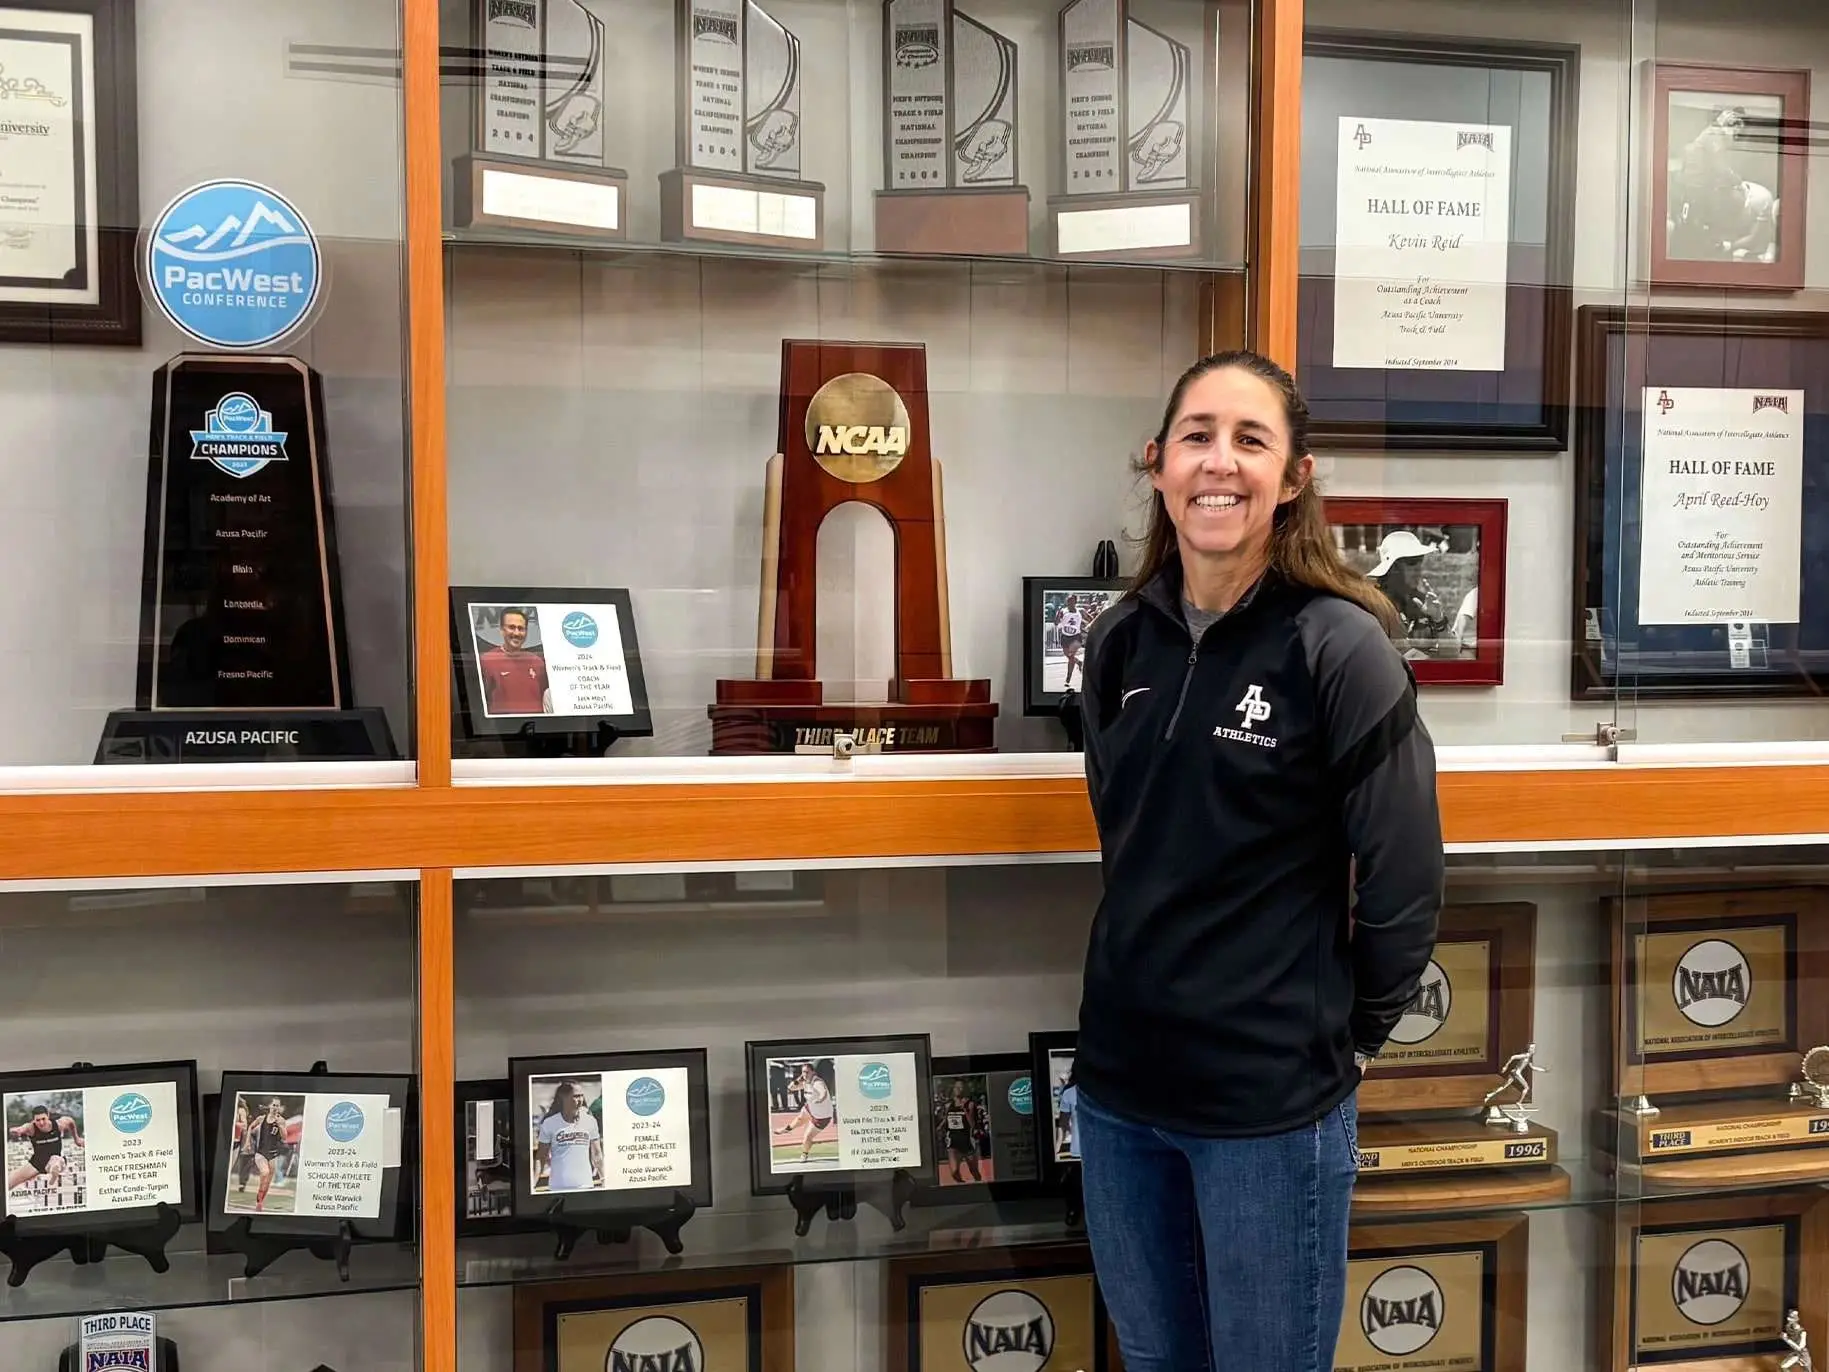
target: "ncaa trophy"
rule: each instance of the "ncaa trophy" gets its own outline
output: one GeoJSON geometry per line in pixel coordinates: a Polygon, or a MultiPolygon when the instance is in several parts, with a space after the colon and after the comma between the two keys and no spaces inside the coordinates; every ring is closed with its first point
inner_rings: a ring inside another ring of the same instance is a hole
{"type": "Polygon", "coordinates": [[[447,86],[447,145],[468,150],[454,160],[452,183],[452,225],[522,228],[622,239],[626,237],[626,172],[609,164],[606,105],[606,24],[579,0],[442,0],[446,32],[474,31],[472,81],[447,86]]]}
{"type": "Polygon", "coordinates": [[[156,370],[153,382],[136,707],[110,713],[95,761],[102,763],[368,760],[396,756],[383,711],[353,704],[342,604],[322,380],[305,361],[269,350],[310,325],[324,286],[317,238],[298,209],[272,188],[248,181],[220,180],[189,188],[170,202],[141,238],[141,283],[151,303],[194,345],[156,370]]]}
{"type": "Polygon", "coordinates": [[[803,179],[801,113],[802,65],[800,39],[753,0],[678,0],[676,42],[677,61],[676,167],[660,175],[662,238],[670,242],[712,242],[816,250],[823,246],[823,185],[803,179]]]}
{"type": "Polygon", "coordinates": [[[931,450],[924,346],[783,340],[779,448],[767,465],[757,659],[754,679],[718,679],[711,713],[714,754],[786,752],[847,756],[859,752],[990,751],[997,706],[990,698],[990,681],[953,678],[940,464],[931,450]],[[880,700],[828,701],[817,671],[818,531],[830,511],[852,501],[873,507],[887,519],[895,535],[894,677],[880,700]]]}
{"type": "Polygon", "coordinates": [[[1061,93],[1061,193],[1049,200],[1052,249],[1056,256],[1091,260],[1156,259],[1197,256],[1201,253],[1201,198],[1195,187],[1194,167],[1199,151],[1194,113],[1191,53],[1188,46],[1128,15],[1128,0],[1069,0],[1059,14],[1061,93]]]}
{"type": "Polygon", "coordinates": [[[1017,48],[1013,41],[955,9],[950,0],[886,0],[884,11],[884,188],[876,194],[876,247],[883,252],[1021,255],[1029,250],[1029,192],[1018,180],[1017,48]]]}

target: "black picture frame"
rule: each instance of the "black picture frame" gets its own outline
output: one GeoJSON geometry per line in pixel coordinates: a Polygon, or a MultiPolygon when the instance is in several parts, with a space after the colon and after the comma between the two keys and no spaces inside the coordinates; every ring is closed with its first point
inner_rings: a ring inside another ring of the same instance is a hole
{"type": "Polygon", "coordinates": [[[206,1183],[206,1229],[212,1237],[247,1219],[250,1235],[334,1238],[346,1222],[354,1238],[371,1241],[393,1241],[411,1232],[411,1211],[402,1204],[402,1178],[413,1162],[414,1104],[413,1078],[406,1074],[379,1074],[243,1071],[223,1072],[215,1113],[206,1183]],[[262,1094],[321,1095],[352,1094],[384,1095],[400,1120],[401,1155],[399,1165],[384,1167],[376,1217],[344,1218],[228,1212],[225,1197],[232,1178],[234,1099],[242,1091],[262,1094]]]}
{"type": "Polygon", "coordinates": [[[918,1110],[924,1112],[931,1097],[932,1061],[930,1036],[924,1033],[911,1035],[883,1034],[852,1037],[785,1039],[746,1042],[745,1052],[752,1196],[786,1195],[794,1178],[803,1178],[808,1185],[828,1188],[853,1185],[862,1178],[890,1175],[904,1170],[919,1184],[931,1183],[934,1161],[932,1132],[925,1118],[916,1122],[920,1157],[918,1168],[830,1169],[775,1176],[771,1170],[771,1103],[768,1063],[771,1058],[816,1059],[858,1055],[912,1055],[915,1062],[918,1110]]]}
{"type": "Polygon", "coordinates": [[[604,724],[613,727],[616,738],[652,736],[653,727],[631,595],[627,588],[572,588],[492,585],[450,587],[449,599],[456,706],[454,720],[465,740],[589,732],[604,724]],[[471,612],[474,607],[528,606],[536,609],[542,605],[598,605],[615,608],[632,708],[625,714],[558,714],[491,716],[485,712],[476,639],[471,612]]]}
{"type": "Polygon", "coordinates": [[[143,342],[142,302],[134,263],[140,215],[137,107],[137,50],[134,0],[8,0],[6,8],[31,12],[86,15],[92,20],[95,136],[95,204],[86,207],[97,226],[97,300],[93,305],[0,301],[0,343],[138,346],[143,342]]]}
{"type": "Polygon", "coordinates": [[[1580,50],[1577,46],[1310,28],[1304,40],[1303,136],[1297,377],[1310,408],[1313,447],[1557,454],[1568,446],[1570,349],[1580,50]],[[1337,153],[1340,116],[1437,119],[1464,117],[1488,124],[1505,122],[1506,111],[1514,111],[1512,212],[1513,234],[1507,276],[1506,365],[1503,371],[1345,369],[1332,366],[1337,153]],[[1378,63],[1384,69],[1360,90],[1342,94],[1325,63],[1378,63]],[[1448,109],[1457,97],[1476,103],[1463,117],[1448,109]],[[1530,128],[1520,126],[1527,106],[1537,115],[1530,128]]]}
{"type": "Polygon", "coordinates": [[[1574,553],[1571,700],[1612,702],[1622,695],[1648,700],[1819,697],[1829,690],[1829,518],[1829,396],[1820,383],[1829,370],[1829,312],[1583,306],[1577,313],[1578,420],[1575,441],[1574,553]],[[1733,666],[1728,624],[1641,627],[1623,611],[1639,602],[1639,465],[1643,447],[1642,398],[1645,387],[1760,387],[1805,391],[1799,623],[1764,626],[1763,665],[1733,666]]]}
{"type": "Polygon", "coordinates": [[[934,1058],[931,1065],[928,1127],[933,1136],[934,1182],[917,1190],[911,1203],[922,1207],[1017,1202],[1040,1198],[1049,1194],[1041,1176],[1039,1159],[1036,1155],[1034,1176],[999,1179],[994,1170],[992,1181],[947,1184],[945,1176],[950,1169],[950,1157],[941,1143],[937,1113],[942,1095],[949,1092],[951,1078],[984,1076],[990,1115],[993,1163],[996,1157],[999,1115],[1014,1128],[1017,1117],[1022,1120],[1024,1142],[1032,1151],[1037,1145],[1034,1123],[1033,1071],[1029,1053],[1019,1052],[966,1055],[934,1058]],[[1029,1114],[1022,1116],[1010,1094],[1016,1078],[1029,1085],[1029,1114]],[[1007,1109],[998,1110],[999,1091],[1007,1109]]]}
{"type": "MultiPolygon", "coordinates": [[[[1048,606],[1054,596],[1097,597],[1099,614],[1114,605],[1129,585],[1128,579],[1085,576],[1031,576],[1023,578],[1022,654],[1025,716],[1057,716],[1067,688],[1048,688],[1051,661],[1066,662],[1065,656],[1049,652],[1049,632],[1053,626],[1048,606]]],[[[1082,647],[1091,626],[1088,620],[1080,639],[1082,647]]]]}
{"type": "Polygon", "coordinates": [[[707,1050],[700,1048],[519,1057],[508,1063],[514,1149],[513,1213],[520,1219],[577,1220],[580,1216],[605,1217],[667,1208],[682,1194],[699,1210],[713,1205],[707,1050]],[[556,1197],[532,1191],[532,1138],[529,1079],[536,1076],[587,1075],[609,1072],[648,1072],[682,1068],[686,1073],[692,1184],[688,1187],[657,1187],[619,1190],[568,1192],[556,1197]]]}
{"type": "MultiPolygon", "coordinates": [[[[199,1120],[198,1073],[196,1060],[165,1060],[114,1065],[40,1069],[0,1073],[0,1099],[52,1087],[72,1090],[167,1082],[175,1086],[181,1201],[176,1207],[181,1222],[193,1222],[202,1218],[202,1173],[199,1120]]],[[[58,1212],[13,1217],[20,1234],[85,1233],[133,1228],[156,1220],[160,1211],[157,1205],[98,1211],[58,1212]]]]}
{"type": "Polygon", "coordinates": [[[454,1105],[456,1188],[458,1217],[457,1230],[459,1238],[481,1238],[500,1235],[544,1231],[546,1226],[513,1215],[513,1181],[514,1147],[512,1134],[513,1106],[508,1078],[460,1080],[454,1086],[454,1105]],[[473,1206],[473,1174],[470,1153],[472,1107],[485,1100],[493,1106],[492,1132],[498,1140],[497,1170],[505,1173],[500,1210],[473,1206]]]}
{"type": "Polygon", "coordinates": [[[1064,1158],[1057,1156],[1056,1141],[1057,1117],[1053,1089],[1053,1066],[1057,1054],[1067,1053],[1070,1061],[1077,1048],[1077,1030],[1036,1031],[1030,1035],[1030,1057],[1033,1088],[1036,1092],[1035,1120],[1037,1155],[1043,1185],[1051,1193],[1060,1191],[1065,1185],[1068,1167],[1078,1166],[1078,1157],[1064,1158]]]}

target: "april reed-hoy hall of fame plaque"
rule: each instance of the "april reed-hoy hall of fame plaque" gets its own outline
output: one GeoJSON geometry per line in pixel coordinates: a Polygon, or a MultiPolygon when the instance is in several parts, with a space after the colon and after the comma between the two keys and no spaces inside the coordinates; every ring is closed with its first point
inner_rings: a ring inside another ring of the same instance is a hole
{"type": "Polygon", "coordinates": [[[1485,1208],[1553,1199],[1569,1192],[1569,1175],[1557,1166],[1558,1134],[1536,1120],[1535,1081],[1544,1064],[1534,1041],[1533,1016],[1535,909],[1527,904],[1484,904],[1447,908],[1441,916],[1437,942],[1415,995],[1377,1059],[1368,1068],[1358,1093],[1360,1170],[1353,1201],[1354,1214],[1485,1208]]]}
{"type": "Polygon", "coordinates": [[[1029,248],[1029,193],[1018,177],[1018,51],[1013,41],[955,8],[950,0],[887,0],[884,11],[884,189],[876,194],[876,247],[883,252],[1027,255],[1029,248]]]}
{"type": "Polygon", "coordinates": [[[1829,1178],[1829,1001],[1820,982],[1829,940],[1823,888],[1795,888],[1670,894],[1610,901],[1611,1061],[1616,1102],[1599,1116],[1599,1153],[1646,1189],[1775,1184],[1829,1178]]]}
{"type": "Polygon", "coordinates": [[[824,244],[824,185],[804,179],[802,126],[803,54],[799,37],[754,0],[677,0],[676,55],[677,61],[676,166],[660,176],[662,239],[671,242],[708,242],[817,251],[824,244]]]}
{"type": "Polygon", "coordinates": [[[1333,1364],[1334,1372],[1523,1372],[1526,1365],[1528,1254],[1528,1220],[1519,1214],[1487,1218],[1351,1227],[1346,1296],[1333,1364]]]}
{"type": "Polygon", "coordinates": [[[626,171],[609,163],[611,119],[606,108],[606,25],[582,0],[442,0],[447,33],[473,32],[470,81],[446,83],[444,93],[453,127],[447,129],[447,142],[464,151],[455,159],[451,181],[453,226],[544,230],[616,240],[627,236],[626,171]]]}
{"type": "Polygon", "coordinates": [[[787,339],[783,341],[779,449],[767,464],[757,660],[754,679],[719,679],[711,714],[714,754],[990,751],[998,707],[990,698],[990,681],[953,676],[940,463],[932,453],[924,346],[916,344],[839,344],[787,339]],[[887,520],[894,534],[894,678],[869,688],[875,698],[828,701],[816,663],[819,527],[832,510],[851,501],[872,507],[887,520]]]}
{"type": "Polygon", "coordinates": [[[1610,1372],[1812,1372],[1812,1353],[1821,1354],[1829,1300],[1829,1199],[1816,1187],[1728,1197],[1653,1200],[1610,1209],[1611,1259],[1601,1285],[1601,1317],[1596,1323],[1598,1354],[1589,1365],[1610,1372]],[[1808,1345],[1811,1332],[1819,1339],[1813,1351],[1808,1345]]]}

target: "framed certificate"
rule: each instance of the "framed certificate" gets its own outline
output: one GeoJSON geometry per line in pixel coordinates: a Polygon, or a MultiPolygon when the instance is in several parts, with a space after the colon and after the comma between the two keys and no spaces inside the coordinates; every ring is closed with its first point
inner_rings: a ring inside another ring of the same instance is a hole
{"type": "Polygon", "coordinates": [[[512,586],[452,587],[450,598],[459,719],[467,737],[580,732],[608,725],[618,737],[651,735],[652,726],[630,595],[627,590],[512,586]]]}
{"type": "Polygon", "coordinates": [[[134,249],[139,215],[134,0],[5,0],[0,5],[0,342],[140,345],[141,304],[134,273],[134,249]]]}
{"type": "Polygon", "coordinates": [[[891,1259],[888,1265],[887,1365],[891,1372],[949,1372],[962,1366],[985,1370],[1063,1368],[1100,1372],[1121,1367],[1115,1332],[1101,1298],[1088,1247],[1082,1243],[1023,1248],[969,1250],[924,1257],[891,1259]]]}
{"type": "Polygon", "coordinates": [[[1312,411],[1314,446],[1555,453],[1565,448],[1579,52],[1574,46],[1502,43],[1309,29],[1303,53],[1298,379],[1312,411]]]}
{"type": "Polygon", "coordinates": [[[1730,696],[1821,696],[1829,673],[1829,559],[1820,471],[1829,454],[1829,391],[1821,384],[1829,365],[1829,313],[1588,307],[1578,311],[1575,555],[1572,698],[1611,701],[1621,689],[1643,698],[1696,699],[1730,696]]]}

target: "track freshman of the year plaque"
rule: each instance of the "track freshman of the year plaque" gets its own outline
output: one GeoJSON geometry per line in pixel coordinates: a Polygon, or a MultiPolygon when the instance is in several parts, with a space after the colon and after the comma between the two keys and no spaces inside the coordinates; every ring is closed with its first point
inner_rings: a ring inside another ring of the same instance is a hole
{"type": "Polygon", "coordinates": [[[575,1281],[516,1287],[514,1299],[514,1372],[726,1372],[791,1372],[794,1364],[794,1301],[792,1268],[786,1266],[575,1281]]]}

